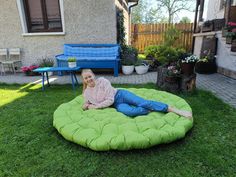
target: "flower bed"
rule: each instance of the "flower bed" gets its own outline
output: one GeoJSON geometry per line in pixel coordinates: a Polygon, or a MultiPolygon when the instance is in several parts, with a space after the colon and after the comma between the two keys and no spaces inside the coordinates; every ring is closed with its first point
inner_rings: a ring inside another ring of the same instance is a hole
{"type": "Polygon", "coordinates": [[[33,72],[33,70],[39,68],[39,66],[37,65],[31,65],[29,66],[23,66],[21,69],[21,71],[25,73],[26,76],[35,76],[40,74],[36,72],[33,72]]]}

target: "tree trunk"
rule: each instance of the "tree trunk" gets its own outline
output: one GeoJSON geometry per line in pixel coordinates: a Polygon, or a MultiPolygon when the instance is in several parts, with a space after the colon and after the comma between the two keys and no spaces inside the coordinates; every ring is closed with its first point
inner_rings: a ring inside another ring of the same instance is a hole
{"type": "Polygon", "coordinates": [[[196,74],[193,74],[189,76],[182,75],[181,78],[181,82],[180,87],[181,91],[188,92],[193,91],[196,87],[196,74]]]}
{"type": "Polygon", "coordinates": [[[163,67],[164,66],[159,66],[157,69],[157,81],[156,85],[159,87],[162,87],[165,81],[165,77],[167,72],[167,68],[163,67]]]}

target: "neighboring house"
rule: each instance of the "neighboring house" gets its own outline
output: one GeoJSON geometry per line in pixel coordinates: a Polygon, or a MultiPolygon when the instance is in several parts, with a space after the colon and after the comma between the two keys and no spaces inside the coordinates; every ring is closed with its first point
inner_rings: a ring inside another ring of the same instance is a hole
{"type": "MultiPolygon", "coordinates": [[[[204,6],[204,0],[197,0],[196,12],[195,17],[195,31],[194,38],[195,36],[194,42],[195,40],[194,47],[194,54],[200,56],[203,38],[203,37],[210,36],[216,36],[218,39],[218,45],[217,50],[216,61],[218,68],[218,72],[228,76],[236,79],[236,54],[231,52],[230,51],[230,46],[225,44],[225,38],[222,38],[222,32],[220,31],[215,31],[203,33],[199,32],[197,28],[199,22],[202,23],[203,18],[202,18],[204,6]],[[198,15],[200,16],[199,17],[197,21],[197,19],[198,15]],[[199,10],[199,14],[198,13],[198,9],[199,10]]],[[[236,0],[209,0],[208,7],[207,12],[207,16],[205,20],[204,21],[212,20],[217,19],[224,19],[226,24],[229,22],[236,22],[236,0]]]]}
{"type": "Polygon", "coordinates": [[[127,43],[129,40],[129,35],[130,15],[129,11],[131,7],[137,4],[139,0],[0,0],[0,48],[20,48],[22,53],[22,59],[23,65],[29,65],[37,62],[37,60],[43,57],[53,57],[58,54],[63,53],[63,44],[68,43],[106,43],[117,44],[117,10],[119,9],[123,10],[125,20],[125,24],[127,36],[127,43]]]}

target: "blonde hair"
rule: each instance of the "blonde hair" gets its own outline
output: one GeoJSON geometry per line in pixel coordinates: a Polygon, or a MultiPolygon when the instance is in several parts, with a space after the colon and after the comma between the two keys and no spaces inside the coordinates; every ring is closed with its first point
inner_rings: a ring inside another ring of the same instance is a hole
{"type": "MultiPolygon", "coordinates": [[[[81,76],[83,76],[83,74],[88,72],[95,76],[92,70],[90,69],[82,69],[81,76]]],[[[84,81],[84,79],[82,79],[83,81],[83,92],[81,93],[85,93],[84,92],[87,87],[87,85],[84,81]]]]}

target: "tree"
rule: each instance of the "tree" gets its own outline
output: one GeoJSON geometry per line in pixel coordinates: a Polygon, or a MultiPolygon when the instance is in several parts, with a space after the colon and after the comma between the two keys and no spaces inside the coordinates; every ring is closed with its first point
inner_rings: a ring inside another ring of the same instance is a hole
{"type": "Polygon", "coordinates": [[[161,14],[157,9],[153,7],[153,3],[146,0],[139,0],[139,1],[138,5],[132,8],[131,17],[131,21],[133,24],[142,23],[158,23],[161,19],[161,14]]]}
{"type": "Polygon", "coordinates": [[[179,23],[191,23],[191,19],[190,19],[187,17],[182,17],[182,18],[179,23]]]}
{"type": "Polygon", "coordinates": [[[168,16],[168,23],[173,23],[174,16],[179,12],[183,10],[186,10],[191,11],[192,8],[190,7],[194,7],[193,5],[195,2],[195,0],[156,0],[157,4],[157,9],[159,10],[163,10],[167,12],[168,16]]]}
{"type": "Polygon", "coordinates": [[[157,10],[158,9],[150,8],[145,15],[144,19],[145,21],[145,23],[158,23],[160,19],[160,17],[157,10]]]}
{"type": "Polygon", "coordinates": [[[166,17],[162,17],[159,22],[162,23],[168,23],[168,18],[166,17]]]}
{"type": "Polygon", "coordinates": [[[145,11],[147,8],[147,2],[144,0],[140,0],[138,5],[132,8],[131,17],[131,23],[135,24],[139,23],[143,23],[144,21],[145,15],[145,11]]]}

